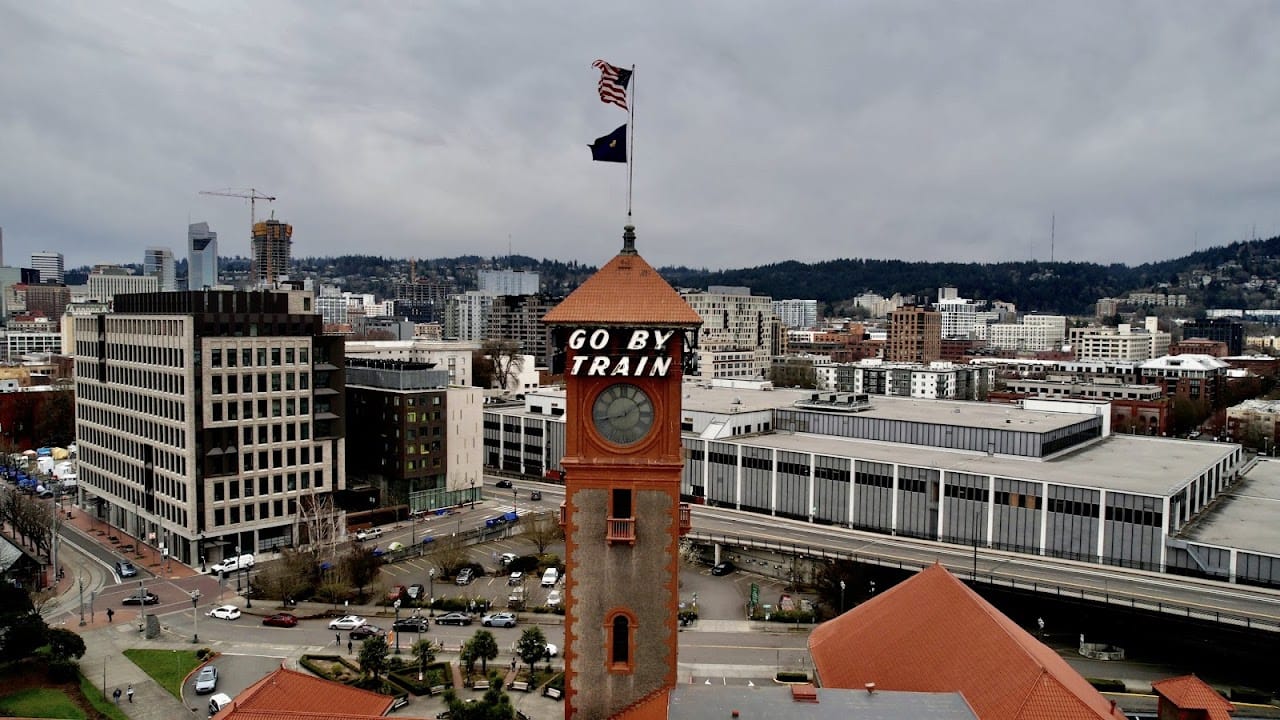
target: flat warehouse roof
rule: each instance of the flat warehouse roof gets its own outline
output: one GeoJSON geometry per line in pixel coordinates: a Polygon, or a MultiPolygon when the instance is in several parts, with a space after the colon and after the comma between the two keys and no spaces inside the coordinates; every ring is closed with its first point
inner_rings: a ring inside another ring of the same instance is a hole
{"type": "Polygon", "coordinates": [[[1280,548],[1280,525],[1274,521],[1280,512],[1280,460],[1260,459],[1236,486],[1221,494],[1217,503],[1187,530],[1186,539],[1207,544],[1264,552],[1275,554],[1280,548]]]}
{"type": "Polygon", "coordinates": [[[1116,435],[1049,460],[1020,459],[941,450],[918,446],[836,438],[826,436],[777,433],[717,441],[836,456],[851,456],[859,459],[962,472],[1158,496],[1167,496],[1236,450],[1235,444],[1116,435]]]}

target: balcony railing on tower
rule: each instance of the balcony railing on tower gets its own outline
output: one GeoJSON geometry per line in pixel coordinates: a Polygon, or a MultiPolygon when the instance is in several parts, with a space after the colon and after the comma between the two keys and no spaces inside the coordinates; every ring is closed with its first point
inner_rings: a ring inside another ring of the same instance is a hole
{"type": "Polygon", "coordinates": [[[691,531],[692,527],[691,512],[691,506],[687,503],[680,503],[679,508],[679,535],[683,537],[691,531]]]}
{"type": "Polygon", "coordinates": [[[611,544],[623,543],[634,545],[636,537],[635,534],[635,518],[616,518],[610,517],[608,520],[607,541],[611,544]]]}

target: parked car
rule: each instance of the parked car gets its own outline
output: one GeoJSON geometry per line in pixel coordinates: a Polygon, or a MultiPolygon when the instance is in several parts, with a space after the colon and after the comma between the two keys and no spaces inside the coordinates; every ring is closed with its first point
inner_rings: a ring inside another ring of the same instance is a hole
{"type": "Polygon", "coordinates": [[[458,571],[455,580],[457,585],[462,586],[470,584],[474,578],[474,570],[470,567],[465,567],[458,571]]]}
{"type": "Polygon", "coordinates": [[[530,501],[538,501],[542,500],[542,491],[535,490],[530,492],[530,501]]]}
{"type": "Polygon", "coordinates": [[[212,693],[216,688],[218,677],[218,671],[216,667],[212,665],[207,665],[199,671],[194,682],[194,689],[197,694],[212,693]]]}
{"type": "Polygon", "coordinates": [[[559,571],[554,566],[546,569],[542,577],[541,582],[541,587],[550,587],[555,585],[559,578],[559,571]]]}
{"type": "Polygon", "coordinates": [[[483,616],[482,621],[482,626],[503,627],[507,628],[514,627],[517,623],[516,617],[513,613],[507,612],[500,612],[483,616]]]}
{"type": "Polygon", "coordinates": [[[424,599],[426,592],[426,587],[420,583],[415,583],[408,586],[407,591],[408,598],[415,601],[424,599]]]}
{"type": "Polygon", "coordinates": [[[288,628],[297,626],[298,621],[297,617],[290,613],[278,613],[263,618],[262,622],[263,626],[282,627],[288,628]]]}
{"type": "Polygon", "coordinates": [[[505,567],[517,559],[517,554],[515,553],[508,552],[502,554],[500,559],[501,565],[505,567]]]}
{"type": "Polygon", "coordinates": [[[451,612],[446,614],[436,617],[435,621],[437,625],[458,625],[463,626],[472,624],[473,620],[471,616],[467,613],[461,612],[451,612]]]}
{"type": "Polygon", "coordinates": [[[387,601],[392,602],[406,598],[408,591],[404,585],[397,584],[390,588],[387,593],[387,601]]]}
{"type": "Polygon", "coordinates": [[[251,554],[243,554],[226,558],[220,562],[211,566],[210,571],[214,574],[226,574],[253,567],[255,563],[255,557],[251,554]]]}
{"type": "Polygon", "coordinates": [[[556,657],[558,654],[558,649],[557,645],[550,643],[545,644],[544,654],[548,658],[556,657]]]}
{"type": "Polygon", "coordinates": [[[241,612],[238,607],[231,605],[225,605],[214,608],[207,615],[210,617],[218,619],[235,620],[241,616],[241,612]]]}
{"type": "Polygon", "coordinates": [[[550,607],[555,607],[560,605],[562,599],[560,590],[554,589],[549,592],[546,603],[550,607]]]}
{"type": "Polygon", "coordinates": [[[508,581],[508,585],[513,586],[521,585],[524,581],[525,574],[520,571],[513,571],[509,576],[508,581]]]}
{"type": "Polygon", "coordinates": [[[429,623],[427,619],[422,617],[409,617],[394,621],[392,629],[398,632],[402,631],[407,632],[427,632],[429,627],[429,623]]]}
{"type": "Polygon", "coordinates": [[[333,620],[328,623],[328,629],[333,630],[350,630],[368,623],[365,619],[359,616],[352,615],[348,615],[333,620]]]}
{"type": "Polygon", "coordinates": [[[153,605],[159,603],[159,598],[155,593],[147,591],[143,594],[136,593],[121,600],[121,604],[126,605],[153,605]]]}
{"type": "Polygon", "coordinates": [[[363,542],[370,539],[378,539],[383,533],[382,528],[374,528],[368,528],[357,531],[355,538],[358,542],[363,542]]]}
{"type": "Polygon", "coordinates": [[[218,693],[210,697],[208,709],[209,716],[211,717],[217,714],[222,709],[231,704],[233,698],[223,693],[218,693]]]}
{"type": "Polygon", "coordinates": [[[722,576],[733,572],[736,568],[733,562],[725,560],[714,565],[711,570],[711,574],[715,576],[722,576]]]}
{"type": "Polygon", "coordinates": [[[137,569],[132,563],[126,560],[119,560],[115,562],[115,567],[117,574],[122,578],[137,576],[137,569]]]}
{"type": "Polygon", "coordinates": [[[376,636],[380,636],[385,635],[385,631],[373,625],[365,624],[352,629],[349,633],[350,640],[361,640],[376,636]]]}
{"type": "Polygon", "coordinates": [[[513,486],[512,480],[503,478],[505,479],[499,479],[495,484],[495,488],[506,489],[511,489],[513,486]]]}

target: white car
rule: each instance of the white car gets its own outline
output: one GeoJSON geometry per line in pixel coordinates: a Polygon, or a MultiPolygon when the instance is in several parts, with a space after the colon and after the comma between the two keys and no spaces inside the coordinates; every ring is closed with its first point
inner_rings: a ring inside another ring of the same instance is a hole
{"type": "Polygon", "coordinates": [[[355,537],[357,541],[362,542],[366,541],[366,540],[379,538],[383,533],[382,529],[374,527],[357,531],[355,537]]]}
{"type": "Polygon", "coordinates": [[[549,658],[552,657],[556,657],[558,654],[558,649],[557,645],[548,642],[545,646],[545,656],[549,658]]]}
{"type": "Polygon", "coordinates": [[[367,624],[367,621],[361,617],[353,615],[348,615],[336,619],[329,622],[328,629],[333,630],[350,630],[367,624]]]}
{"type": "Polygon", "coordinates": [[[241,611],[238,607],[231,605],[218,606],[206,614],[211,618],[230,620],[235,620],[241,617],[241,611]]]}
{"type": "Polygon", "coordinates": [[[555,588],[554,590],[550,591],[548,595],[546,604],[551,607],[559,606],[562,600],[561,591],[555,588]]]}

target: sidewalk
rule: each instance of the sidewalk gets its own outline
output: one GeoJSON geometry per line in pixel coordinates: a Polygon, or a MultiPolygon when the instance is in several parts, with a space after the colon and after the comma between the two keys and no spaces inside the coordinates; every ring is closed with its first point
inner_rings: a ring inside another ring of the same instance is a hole
{"type": "MultiPolygon", "coordinates": [[[[174,720],[178,718],[207,717],[202,695],[201,707],[188,708],[122,654],[125,648],[177,648],[175,643],[156,640],[148,641],[140,638],[135,625],[118,623],[114,625],[90,630],[80,629],[86,645],[86,652],[79,662],[85,676],[109,701],[114,689],[119,688],[122,693],[119,706],[131,720],[174,720]],[[125,692],[130,682],[135,692],[133,703],[129,703],[125,692]]],[[[189,643],[184,649],[191,649],[189,643]]]]}

